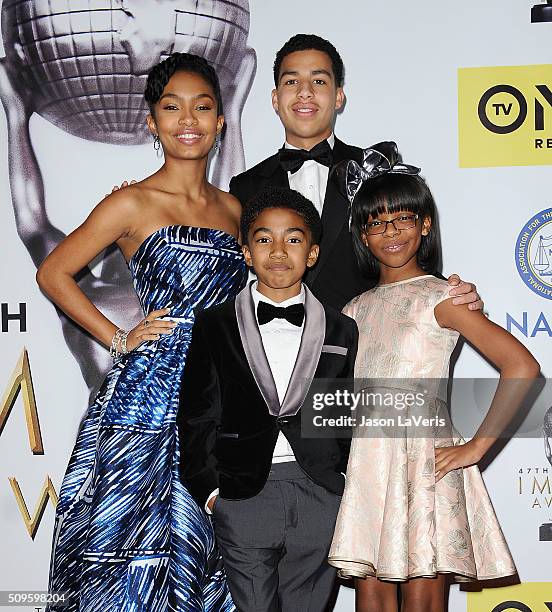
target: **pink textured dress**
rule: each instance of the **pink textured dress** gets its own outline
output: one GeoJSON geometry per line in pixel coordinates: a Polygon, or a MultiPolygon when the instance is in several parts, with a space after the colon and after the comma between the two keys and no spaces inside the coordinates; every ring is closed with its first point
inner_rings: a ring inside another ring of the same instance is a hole
{"type": "MultiPolygon", "coordinates": [[[[375,576],[384,580],[403,581],[416,577],[434,577],[438,573],[452,573],[458,581],[483,580],[516,574],[515,567],[478,468],[474,466],[450,472],[436,484],[434,473],[434,450],[436,446],[448,446],[462,441],[450,428],[450,437],[410,436],[407,426],[402,434],[389,437],[384,435],[367,437],[358,426],[352,441],[345,489],[328,560],[343,578],[375,576]]],[[[458,339],[457,332],[440,327],[434,317],[434,306],[448,298],[449,287],[446,282],[431,276],[421,276],[375,288],[355,298],[345,308],[343,312],[357,321],[360,334],[355,378],[413,379],[448,379],[449,359],[458,339]]]]}

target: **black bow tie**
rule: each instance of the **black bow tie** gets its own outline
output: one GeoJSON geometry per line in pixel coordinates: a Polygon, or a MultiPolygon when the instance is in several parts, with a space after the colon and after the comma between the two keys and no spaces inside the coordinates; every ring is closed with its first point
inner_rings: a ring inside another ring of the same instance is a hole
{"type": "Polygon", "coordinates": [[[304,305],[301,303],[293,304],[287,307],[278,307],[262,301],[259,301],[257,308],[257,316],[259,325],[263,325],[274,319],[285,319],[292,324],[299,327],[302,325],[304,317],[304,305]]]}
{"type": "Polygon", "coordinates": [[[281,166],[287,171],[294,173],[300,169],[305,161],[309,160],[313,160],[320,164],[331,167],[332,161],[332,150],[326,139],[308,151],[301,149],[295,149],[283,148],[279,150],[279,158],[281,166]]]}

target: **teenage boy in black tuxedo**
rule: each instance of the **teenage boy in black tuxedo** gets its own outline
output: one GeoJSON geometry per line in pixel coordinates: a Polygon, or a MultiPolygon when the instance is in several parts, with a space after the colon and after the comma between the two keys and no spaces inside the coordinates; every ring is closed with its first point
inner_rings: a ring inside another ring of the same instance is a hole
{"type": "Polygon", "coordinates": [[[215,531],[225,566],[230,591],[239,612],[321,612],[330,596],[335,575],[326,560],[344,484],[349,445],[349,440],[301,438],[301,410],[308,390],[302,381],[317,378],[353,378],[358,333],[355,322],[330,307],[323,306],[301,280],[307,268],[312,268],[318,256],[321,220],[313,204],[294,190],[270,188],[256,195],[242,215],[241,229],[245,262],[256,271],[257,281],[246,286],[235,299],[197,314],[183,376],[178,417],[182,481],[199,504],[213,514],[215,531]]]}
{"type": "MultiPolygon", "coordinates": [[[[272,104],[285,129],[285,144],[278,152],[230,181],[230,191],[245,207],[251,197],[267,186],[290,187],[298,191],[314,203],[322,219],[323,231],[318,264],[307,271],[304,281],[319,300],[340,310],[351,299],[375,285],[378,280],[366,278],[359,269],[353,249],[348,223],[349,203],[329,175],[332,167],[342,160],[351,159],[362,162],[362,149],[343,143],[333,133],[336,115],[344,103],[344,64],[336,48],[328,41],[316,35],[296,34],[277,53],[273,69],[275,88],[272,92],[272,104]]],[[[471,310],[483,307],[472,283],[462,283],[450,291],[457,296],[455,304],[470,303],[471,310]]],[[[454,274],[449,283],[456,284],[461,280],[454,274]]]]}

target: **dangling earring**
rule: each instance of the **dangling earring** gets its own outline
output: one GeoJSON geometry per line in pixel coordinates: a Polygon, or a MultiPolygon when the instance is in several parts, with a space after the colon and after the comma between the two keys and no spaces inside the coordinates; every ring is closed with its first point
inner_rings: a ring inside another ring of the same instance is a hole
{"type": "Polygon", "coordinates": [[[157,156],[158,157],[162,157],[163,153],[159,137],[156,133],[153,136],[153,147],[156,152],[157,156]]]}
{"type": "Polygon", "coordinates": [[[213,153],[216,154],[219,152],[221,141],[221,135],[219,132],[216,136],[214,145],[213,146],[213,153]]]}

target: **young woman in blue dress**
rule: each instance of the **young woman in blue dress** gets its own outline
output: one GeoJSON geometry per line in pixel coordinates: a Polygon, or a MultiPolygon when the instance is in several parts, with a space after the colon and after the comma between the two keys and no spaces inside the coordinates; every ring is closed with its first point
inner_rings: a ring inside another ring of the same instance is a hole
{"type": "Polygon", "coordinates": [[[151,70],[144,95],[151,109],[146,121],[154,139],[154,147],[164,152],[164,163],[156,173],[139,182],[106,197],[74,232],[61,242],[45,260],[36,275],[40,286],[56,305],[97,340],[111,349],[115,362],[83,422],[61,490],[56,519],[50,577],[50,590],[67,592],[71,603],[64,611],[146,610],[153,612],[171,610],[224,611],[233,609],[209,520],[179,482],[177,432],[175,426],[180,376],[185,360],[195,313],[233,297],[246,282],[246,270],[238,243],[240,205],[235,198],[211,185],[206,178],[208,156],[224,123],[219,85],[214,69],[202,58],[177,52],[151,70]],[[144,319],[130,331],[120,329],[100,312],[79,287],[77,276],[103,249],[115,242],[127,261],[144,311],[144,319]]]}

